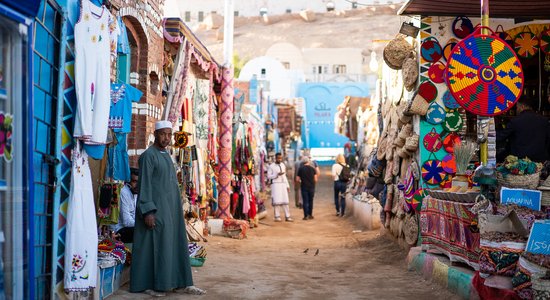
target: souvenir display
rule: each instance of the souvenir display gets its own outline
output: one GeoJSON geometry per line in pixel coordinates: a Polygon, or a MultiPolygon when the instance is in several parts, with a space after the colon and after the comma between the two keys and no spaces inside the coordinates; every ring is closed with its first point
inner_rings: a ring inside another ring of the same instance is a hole
{"type": "Polygon", "coordinates": [[[451,154],[447,154],[443,159],[441,163],[443,169],[446,173],[451,174],[455,174],[456,172],[456,162],[454,156],[451,154]]]}
{"type": "Polygon", "coordinates": [[[425,81],[420,84],[418,91],[418,94],[423,97],[426,101],[431,102],[437,98],[437,94],[438,94],[437,88],[432,82],[428,81],[425,81]]]}
{"type": "Polygon", "coordinates": [[[518,55],[523,58],[530,58],[537,54],[539,50],[540,46],[539,39],[527,26],[527,30],[519,33],[514,37],[514,48],[518,55]]]}
{"type": "Polygon", "coordinates": [[[494,116],[504,113],[512,107],[522,94],[524,79],[521,64],[513,50],[502,40],[493,34],[487,35],[481,34],[481,27],[478,27],[471,35],[459,42],[454,49],[447,66],[447,74],[446,78],[449,89],[458,103],[467,110],[474,114],[482,116],[494,116]]]}
{"type": "Polygon", "coordinates": [[[446,174],[445,170],[443,169],[442,162],[436,159],[429,159],[422,165],[421,172],[423,180],[428,184],[433,185],[437,185],[445,178],[446,174]]]}
{"type": "Polygon", "coordinates": [[[502,25],[498,25],[495,31],[495,32],[499,37],[501,39],[505,41],[510,47],[514,47],[514,40],[511,35],[504,31],[502,25]]]}
{"type": "Polygon", "coordinates": [[[437,83],[443,83],[445,82],[444,77],[445,69],[445,65],[439,61],[434,63],[433,63],[428,70],[428,76],[432,82],[437,83]]]}
{"type": "Polygon", "coordinates": [[[444,130],[448,132],[456,132],[461,130],[463,126],[463,120],[461,115],[456,109],[455,111],[451,111],[446,113],[445,116],[444,121],[442,125],[444,130]]]}
{"type": "Polygon", "coordinates": [[[451,92],[448,90],[446,91],[445,91],[442,97],[443,102],[446,108],[450,110],[453,110],[459,108],[460,106],[453,96],[451,92]]]}
{"type": "Polygon", "coordinates": [[[451,38],[444,47],[443,50],[443,59],[444,57],[446,61],[448,61],[453,49],[456,45],[458,42],[458,40],[453,38],[451,38]]]}
{"type": "Polygon", "coordinates": [[[550,29],[543,31],[540,36],[540,49],[543,53],[548,54],[550,54],[550,29]]]}
{"type": "Polygon", "coordinates": [[[423,140],[423,144],[426,150],[430,152],[436,152],[440,150],[443,144],[442,143],[440,135],[437,132],[435,128],[432,128],[432,130],[424,136],[423,140]]]}
{"type": "Polygon", "coordinates": [[[450,133],[444,138],[443,142],[443,146],[446,152],[451,153],[453,153],[454,145],[459,144],[461,143],[461,139],[459,135],[453,132],[451,133],[450,133]]]}

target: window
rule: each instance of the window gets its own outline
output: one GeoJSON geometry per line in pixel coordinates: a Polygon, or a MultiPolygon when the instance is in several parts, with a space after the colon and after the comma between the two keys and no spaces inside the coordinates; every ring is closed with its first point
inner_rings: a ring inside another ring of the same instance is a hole
{"type": "Polygon", "coordinates": [[[239,11],[234,11],[234,16],[237,17],[239,16],[239,11]]]}
{"type": "Polygon", "coordinates": [[[286,13],[288,14],[292,13],[292,10],[290,9],[286,9],[286,13]]]}
{"type": "Polygon", "coordinates": [[[328,72],[328,65],[315,65],[311,68],[313,69],[313,74],[327,74],[328,72]]]}
{"type": "Polygon", "coordinates": [[[345,74],[346,72],[346,65],[334,65],[333,68],[333,73],[336,74],[345,74]]]}
{"type": "Polygon", "coordinates": [[[185,14],[185,22],[190,22],[191,20],[191,13],[190,11],[186,11],[185,14]]]}
{"type": "Polygon", "coordinates": [[[267,8],[263,7],[261,8],[260,9],[260,16],[268,15],[267,14],[267,8]]]}
{"type": "Polygon", "coordinates": [[[204,13],[203,11],[199,11],[198,14],[198,21],[201,22],[204,20],[204,13]]]}
{"type": "Polygon", "coordinates": [[[290,69],[290,63],[288,62],[282,62],[283,66],[287,69],[290,69]]]}
{"type": "Polygon", "coordinates": [[[266,70],[267,69],[263,68],[261,70],[261,77],[265,77],[266,75],[266,70]]]}

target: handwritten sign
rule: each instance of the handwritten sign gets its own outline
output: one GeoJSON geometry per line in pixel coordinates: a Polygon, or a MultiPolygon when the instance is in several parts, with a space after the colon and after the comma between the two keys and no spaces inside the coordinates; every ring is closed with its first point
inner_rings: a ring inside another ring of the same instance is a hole
{"type": "Polygon", "coordinates": [[[513,189],[502,187],[500,194],[501,204],[516,204],[520,206],[527,207],[531,209],[541,211],[541,191],[522,189],[513,189]]]}
{"type": "Polygon", "coordinates": [[[533,226],[530,233],[526,249],[526,251],[531,253],[538,254],[550,255],[550,221],[536,221],[533,226]]]}

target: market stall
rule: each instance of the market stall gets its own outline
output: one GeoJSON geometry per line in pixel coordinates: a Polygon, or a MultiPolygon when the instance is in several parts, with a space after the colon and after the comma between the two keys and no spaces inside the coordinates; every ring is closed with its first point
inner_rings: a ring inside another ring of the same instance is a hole
{"type": "MultiPolygon", "coordinates": [[[[399,36],[385,48],[385,63],[407,74],[416,73],[407,69],[410,64],[406,62],[414,59],[419,81],[412,89],[407,112],[413,114],[414,132],[419,137],[417,161],[419,165],[412,168],[413,185],[407,180],[401,183],[401,194],[418,210],[421,248],[425,251],[442,253],[452,261],[465,263],[477,272],[471,283],[480,297],[495,297],[496,293],[507,293],[523,299],[536,298],[548,293],[547,270],[544,263],[550,254],[539,245],[550,243],[549,237],[539,231],[548,218],[545,195],[548,172],[546,163],[548,147],[544,138],[548,131],[548,108],[546,62],[546,32],[550,26],[544,21],[530,21],[519,24],[511,18],[489,19],[488,3],[483,1],[483,18],[464,17],[460,4],[446,12],[432,2],[428,8],[423,1],[409,1],[402,10],[405,15],[418,11],[422,16],[415,25],[419,33],[411,37],[399,36]],[[502,134],[516,128],[513,118],[520,115],[529,110],[531,123],[542,120],[532,132],[541,133],[542,142],[535,143],[527,150],[518,150],[517,130],[515,138],[502,134]],[[399,59],[406,61],[399,65],[399,59]],[[410,41],[409,46],[402,41],[410,41]]],[[[392,206],[388,206],[388,199],[396,200],[396,191],[386,187],[386,193],[380,195],[380,201],[386,195],[386,219],[393,216],[392,206]]],[[[506,13],[500,1],[496,1],[499,14],[506,13]]],[[[395,133],[383,133],[380,137],[389,136],[391,141],[395,140],[395,133]]],[[[472,7],[471,2],[463,7],[472,7]]]]}

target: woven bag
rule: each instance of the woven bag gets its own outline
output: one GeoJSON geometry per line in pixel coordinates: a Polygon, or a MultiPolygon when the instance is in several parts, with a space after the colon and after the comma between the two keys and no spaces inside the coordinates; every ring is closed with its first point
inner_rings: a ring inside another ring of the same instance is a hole
{"type": "Polygon", "coordinates": [[[399,157],[403,159],[405,159],[411,157],[411,153],[405,148],[404,147],[400,149],[397,152],[399,157]]]}
{"type": "Polygon", "coordinates": [[[428,72],[428,76],[432,82],[437,83],[444,83],[445,79],[444,78],[445,67],[447,67],[441,62],[439,61],[434,63],[429,67],[428,72]]]}
{"type": "Polygon", "coordinates": [[[378,142],[378,148],[376,153],[377,159],[381,161],[385,159],[386,158],[387,138],[387,133],[385,130],[382,134],[382,135],[378,142]]]}
{"type": "Polygon", "coordinates": [[[501,39],[505,41],[510,47],[514,47],[514,41],[511,35],[504,31],[504,30],[502,25],[498,25],[496,28],[495,32],[499,37],[501,39]]]}
{"type": "Polygon", "coordinates": [[[404,140],[412,134],[413,129],[412,124],[406,124],[405,127],[404,125],[398,135],[398,139],[402,139],[404,140]]]}
{"type": "Polygon", "coordinates": [[[499,172],[497,172],[497,179],[500,185],[505,187],[512,188],[532,189],[536,189],[539,184],[540,176],[540,172],[532,174],[526,175],[515,175],[509,174],[504,176],[499,172]]]}
{"type": "Polygon", "coordinates": [[[443,145],[442,142],[440,135],[436,130],[435,128],[432,128],[431,131],[426,134],[423,139],[423,144],[426,150],[434,153],[440,150],[443,145]]]}
{"type": "Polygon", "coordinates": [[[395,151],[394,152],[394,156],[392,170],[392,175],[395,176],[399,175],[400,167],[400,157],[398,153],[398,150],[397,150],[395,151]]]}
{"type": "Polygon", "coordinates": [[[474,31],[474,27],[471,21],[466,17],[458,17],[453,21],[452,26],[452,30],[455,36],[459,38],[459,39],[463,39],[469,35],[474,31]]]}
{"type": "Polygon", "coordinates": [[[400,137],[396,138],[393,142],[393,145],[399,148],[402,148],[403,147],[405,143],[405,139],[400,137]]]}
{"type": "Polygon", "coordinates": [[[429,102],[424,99],[423,97],[416,93],[413,93],[413,94],[411,98],[408,103],[408,107],[404,113],[406,114],[413,115],[425,116],[428,110],[429,106],[429,102]]]}
{"type": "Polygon", "coordinates": [[[419,67],[418,62],[415,57],[415,55],[413,55],[406,58],[403,63],[402,76],[403,74],[403,82],[405,87],[407,91],[412,91],[416,85],[417,79],[418,81],[419,71],[419,67]]]}
{"type": "MultiPolygon", "coordinates": [[[[392,172],[393,166],[394,161],[388,161],[386,165],[386,167],[384,179],[385,184],[391,184],[393,180],[392,172]]],[[[389,198],[389,196],[386,201],[387,204],[389,198]]]]}
{"type": "Polygon", "coordinates": [[[430,62],[435,62],[439,61],[442,56],[442,48],[438,41],[435,37],[431,36],[423,40],[421,46],[421,51],[420,49],[421,56],[425,61],[430,62]]]}
{"type": "Polygon", "coordinates": [[[418,89],[418,94],[422,96],[426,101],[430,102],[434,101],[437,97],[438,93],[437,87],[430,81],[429,82],[428,80],[421,83],[418,89]]]}
{"type": "Polygon", "coordinates": [[[406,41],[404,35],[399,34],[399,35],[388,43],[384,49],[383,56],[384,60],[389,67],[395,70],[399,70],[402,69],[403,63],[405,59],[413,50],[412,45],[406,41]]]}
{"type": "Polygon", "coordinates": [[[408,151],[413,153],[417,151],[419,146],[419,135],[415,134],[413,134],[413,135],[407,138],[405,144],[404,148],[408,151]]]}

